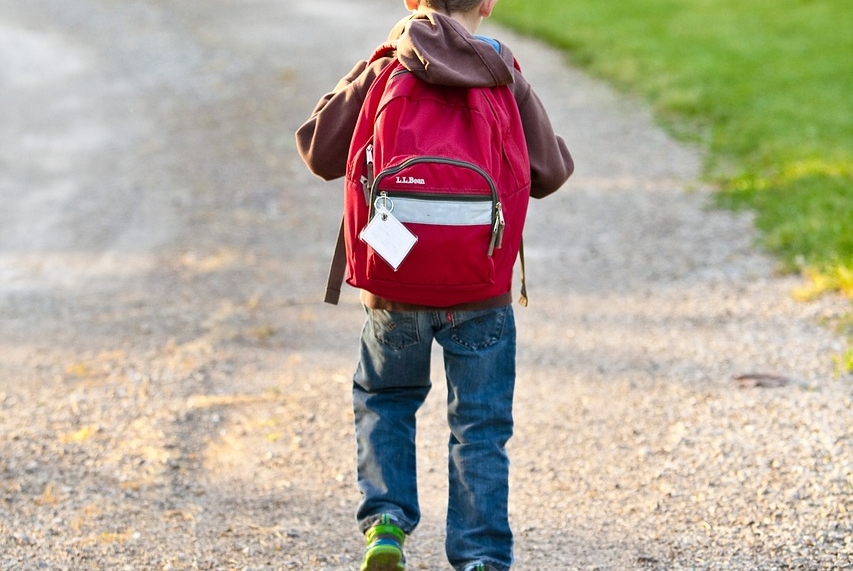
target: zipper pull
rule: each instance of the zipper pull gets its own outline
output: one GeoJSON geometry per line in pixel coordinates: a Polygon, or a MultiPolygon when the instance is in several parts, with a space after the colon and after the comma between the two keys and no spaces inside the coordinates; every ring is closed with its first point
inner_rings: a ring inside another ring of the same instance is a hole
{"type": "Polygon", "coordinates": [[[503,211],[501,203],[497,203],[496,208],[497,212],[498,224],[498,234],[497,239],[496,248],[501,248],[505,227],[505,220],[503,211]]]}
{"type": "Polygon", "coordinates": [[[367,145],[365,150],[366,156],[366,176],[362,176],[360,179],[363,189],[363,193],[367,204],[370,205],[370,199],[374,177],[374,168],[373,145],[372,143],[367,145]]]}
{"type": "Polygon", "coordinates": [[[498,202],[495,206],[495,221],[492,232],[492,237],[488,253],[488,257],[492,256],[495,248],[502,248],[502,241],[505,228],[505,220],[502,209],[502,205],[498,202]]]}

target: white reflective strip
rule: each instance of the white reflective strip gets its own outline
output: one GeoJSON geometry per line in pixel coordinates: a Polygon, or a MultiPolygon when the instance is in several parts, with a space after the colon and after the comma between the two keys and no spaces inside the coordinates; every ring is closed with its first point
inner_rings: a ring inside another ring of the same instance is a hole
{"type": "Polygon", "coordinates": [[[395,197],[388,197],[393,204],[392,215],[402,222],[454,226],[492,225],[493,206],[491,200],[466,201],[440,200],[395,197]]]}

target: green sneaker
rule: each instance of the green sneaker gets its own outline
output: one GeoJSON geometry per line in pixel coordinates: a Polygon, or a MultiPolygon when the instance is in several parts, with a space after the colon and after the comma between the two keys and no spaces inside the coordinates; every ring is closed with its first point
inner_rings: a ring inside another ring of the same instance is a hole
{"type": "Polygon", "coordinates": [[[405,534],[402,529],[392,523],[389,514],[383,514],[377,524],[366,531],[365,536],[367,545],[361,571],[405,571],[406,567],[402,547],[405,540],[405,534]]]}

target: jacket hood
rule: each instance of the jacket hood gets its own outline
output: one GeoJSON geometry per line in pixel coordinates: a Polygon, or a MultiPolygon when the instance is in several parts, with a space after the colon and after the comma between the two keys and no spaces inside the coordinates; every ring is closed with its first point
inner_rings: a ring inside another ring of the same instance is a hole
{"type": "Polygon", "coordinates": [[[398,58],[402,65],[421,79],[433,84],[464,87],[491,87],[513,83],[514,58],[508,47],[501,45],[500,53],[488,42],[471,35],[463,26],[451,18],[437,13],[418,13],[399,22],[392,31],[389,39],[396,42],[398,58]]]}

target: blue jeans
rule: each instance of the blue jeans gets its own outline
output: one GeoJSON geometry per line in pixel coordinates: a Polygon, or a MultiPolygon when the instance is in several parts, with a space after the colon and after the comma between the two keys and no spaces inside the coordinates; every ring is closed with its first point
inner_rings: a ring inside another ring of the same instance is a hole
{"type": "Polygon", "coordinates": [[[508,520],[508,487],[509,461],[505,447],[513,431],[512,406],[515,381],[516,331],[512,306],[486,310],[449,312],[441,311],[393,312],[367,309],[367,317],[361,336],[360,359],[353,381],[353,399],[357,445],[358,484],[362,497],[357,516],[361,531],[365,531],[385,512],[409,535],[420,520],[416,467],[416,413],[430,392],[430,358],[433,339],[443,348],[447,386],[449,491],[445,549],[451,565],[459,571],[477,560],[504,571],[512,564],[512,535],[508,520]]]}

